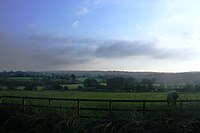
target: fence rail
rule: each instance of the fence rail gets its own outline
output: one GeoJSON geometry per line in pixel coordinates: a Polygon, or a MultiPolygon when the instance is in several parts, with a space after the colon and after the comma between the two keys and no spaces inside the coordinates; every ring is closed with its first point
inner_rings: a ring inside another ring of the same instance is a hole
{"type": "MultiPolygon", "coordinates": [[[[29,97],[11,96],[0,96],[0,104],[3,105],[9,105],[22,106],[24,110],[26,107],[30,107],[49,108],[58,108],[71,109],[76,110],[77,113],[76,113],[79,118],[81,110],[100,111],[106,111],[109,113],[109,117],[110,117],[113,111],[138,111],[143,113],[143,117],[144,116],[146,111],[147,112],[160,111],[158,110],[152,109],[148,109],[147,106],[148,103],[166,103],[166,107],[167,105],[167,100],[122,100],[104,99],[76,99],[58,98],[49,98],[33,97],[29,97]],[[129,109],[123,108],[124,109],[117,108],[113,108],[113,104],[118,102],[121,103],[141,103],[142,106],[139,108],[132,109],[134,108],[129,109]],[[81,103],[84,102],[97,102],[108,103],[108,104],[107,108],[103,108],[87,107],[81,107],[81,103]],[[69,101],[74,102],[77,104],[73,107],[57,106],[53,106],[52,103],[54,101],[69,101]],[[49,105],[33,105],[25,103],[29,100],[46,100],[48,104],[49,105]],[[21,103],[15,104],[17,103],[11,103],[3,101],[6,99],[20,99],[21,103]]],[[[200,100],[177,100],[178,106],[181,107],[183,106],[183,103],[191,102],[200,103],[200,100]]],[[[84,119],[84,117],[86,118],[89,116],[82,116],[84,119]]]]}

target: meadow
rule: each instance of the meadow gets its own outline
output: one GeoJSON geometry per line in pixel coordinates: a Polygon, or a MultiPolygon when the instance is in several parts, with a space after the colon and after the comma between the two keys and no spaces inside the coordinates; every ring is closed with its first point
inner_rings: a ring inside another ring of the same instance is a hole
{"type": "MultiPolygon", "coordinates": [[[[7,79],[15,81],[31,81],[32,79],[32,77],[7,77],[7,79]]],[[[0,79],[4,79],[6,78],[0,77],[0,79]]]]}
{"type": "MultiPolygon", "coordinates": [[[[166,98],[167,92],[136,92],[138,93],[132,92],[99,92],[75,91],[28,91],[22,90],[24,91],[16,90],[0,90],[0,96],[13,96],[28,97],[49,98],[55,98],[76,99],[89,99],[110,100],[166,100],[166,98]]],[[[118,109],[125,109],[142,108],[142,101],[141,103],[121,102],[114,102],[113,104],[113,108],[118,109]]],[[[95,108],[109,108],[109,103],[107,102],[97,102],[91,101],[89,102],[81,101],[81,107],[88,108],[94,107],[95,108]]],[[[74,101],[65,101],[59,100],[57,101],[52,101],[51,104],[53,106],[74,107],[78,106],[76,105],[78,104],[74,101]]],[[[195,100],[200,99],[200,93],[179,93],[180,99],[183,100],[195,100]]],[[[26,104],[33,105],[39,105],[48,106],[48,101],[46,100],[26,100],[26,104]]],[[[159,108],[166,107],[167,103],[148,103],[147,102],[146,107],[155,108],[159,108]]],[[[7,98],[9,99],[4,99],[4,102],[21,104],[21,99],[11,99],[7,98]]],[[[184,107],[186,104],[185,102],[184,107]]]]}
{"type": "MultiPolygon", "coordinates": [[[[24,91],[16,90],[0,90],[0,96],[25,96],[38,97],[57,98],[61,98],[78,99],[76,98],[83,99],[106,99],[119,100],[117,99],[124,100],[166,100],[167,92],[94,92],[80,91],[74,90],[76,91],[30,91],[22,90],[24,91]]],[[[200,99],[200,93],[194,92],[196,93],[190,92],[184,93],[179,93],[180,99],[185,100],[191,100],[200,99]]]]}
{"type": "Polygon", "coordinates": [[[69,90],[73,90],[78,88],[78,86],[79,86],[83,87],[83,84],[65,84],[60,86],[64,87],[67,86],[69,90]]]}
{"type": "MultiPolygon", "coordinates": [[[[80,101],[80,108],[97,108],[108,109],[108,110],[80,110],[80,114],[81,118],[86,117],[88,119],[81,119],[81,123],[76,117],[77,111],[77,101],[52,101],[50,106],[76,107],[74,109],[60,110],[48,109],[48,100],[29,100],[27,99],[25,103],[28,105],[36,105],[47,106],[46,110],[39,109],[26,107],[26,109],[20,111],[15,114],[21,114],[9,117],[13,119],[1,129],[7,130],[10,129],[9,125],[18,125],[16,130],[22,130],[18,123],[24,123],[24,120],[20,121],[22,117],[28,120],[26,123],[27,130],[34,129],[42,130],[56,127],[56,129],[65,131],[66,129],[70,132],[82,132],[82,127],[89,132],[92,130],[91,132],[119,132],[117,131],[126,132],[132,131],[139,132],[146,132],[151,130],[154,132],[158,130],[158,132],[165,131],[169,132],[174,131],[186,131],[186,126],[189,133],[193,130],[197,130],[195,125],[190,123],[192,122],[196,125],[200,125],[197,120],[198,116],[199,105],[197,103],[193,106],[190,105],[189,107],[195,107],[195,110],[183,110],[185,108],[179,108],[179,103],[176,110],[173,109],[173,112],[168,108],[166,103],[146,103],[146,109],[158,109],[162,111],[158,112],[145,112],[145,117],[143,117],[143,111],[138,112],[136,109],[142,109],[143,105],[142,103],[131,103],[117,102],[113,103],[112,107],[113,109],[111,114],[109,111],[109,103],[107,102],[93,102],[95,101],[88,102],[80,101]],[[38,128],[34,128],[27,124],[31,121],[35,122],[35,121],[39,122],[38,119],[42,119],[42,123],[33,125],[38,128]],[[100,122],[98,118],[104,117],[109,121],[104,121],[100,122]],[[121,109],[125,111],[123,111],[116,111],[116,109],[121,109]],[[50,123],[51,124],[45,125],[43,123],[50,123]],[[175,125],[170,125],[173,121],[175,125]],[[65,125],[60,125],[60,123],[64,123],[65,125]],[[173,120],[172,116],[176,116],[173,120]],[[125,109],[130,109],[126,112],[125,109]],[[76,124],[69,124],[74,123],[76,124]]],[[[166,100],[167,92],[136,92],[138,93],[130,92],[91,92],[74,90],[68,91],[36,91],[14,90],[0,90],[0,96],[25,96],[30,97],[53,98],[82,99],[102,99],[109,100],[107,99],[118,100],[166,100]]],[[[185,100],[193,100],[200,99],[200,93],[179,93],[180,99],[185,100]]],[[[20,99],[8,99],[3,99],[3,102],[10,103],[16,103],[21,104],[22,100],[20,99]]],[[[1,117],[7,120],[4,116],[8,116],[7,111],[8,110],[14,111],[12,108],[4,108],[4,106],[1,106],[3,112],[1,117]]]]}

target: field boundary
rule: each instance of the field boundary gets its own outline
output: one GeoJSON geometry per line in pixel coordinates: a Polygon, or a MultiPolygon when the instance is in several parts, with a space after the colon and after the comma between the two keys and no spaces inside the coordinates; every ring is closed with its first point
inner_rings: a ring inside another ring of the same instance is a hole
{"type": "MultiPolygon", "coordinates": [[[[111,117],[113,111],[135,111],[142,112],[142,115],[145,116],[145,112],[147,112],[160,111],[158,110],[145,108],[148,103],[166,103],[166,108],[167,106],[167,100],[122,100],[104,99],[76,99],[58,98],[49,98],[33,97],[29,97],[11,96],[0,96],[0,103],[1,105],[20,106],[25,110],[27,106],[28,107],[33,107],[46,108],[71,109],[76,111],[76,115],[79,117],[85,118],[89,118],[91,116],[80,116],[80,111],[82,110],[103,111],[107,111],[109,114],[108,118],[109,117],[111,117]],[[116,103],[114,102],[127,103],[141,103],[142,105],[142,107],[138,109],[119,109],[113,108],[113,103],[116,103]],[[108,107],[107,108],[103,108],[85,107],[81,107],[81,102],[104,102],[108,103],[108,107]],[[51,105],[52,101],[71,101],[76,103],[76,105],[77,106],[73,107],[55,106],[51,105]],[[46,100],[48,103],[48,105],[34,105],[26,104],[27,99],[28,100],[46,100]],[[4,99],[18,99],[22,102],[20,104],[4,102],[4,99]]],[[[191,102],[200,103],[200,100],[177,100],[177,107],[180,107],[180,109],[183,105],[183,103],[191,102]]],[[[104,118],[103,116],[102,118],[104,118]]]]}

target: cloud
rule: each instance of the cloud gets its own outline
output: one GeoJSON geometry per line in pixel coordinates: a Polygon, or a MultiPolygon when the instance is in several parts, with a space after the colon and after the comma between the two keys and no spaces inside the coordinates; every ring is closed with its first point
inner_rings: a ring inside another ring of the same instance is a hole
{"type": "Polygon", "coordinates": [[[155,52],[155,49],[154,49],[152,44],[150,43],[145,44],[145,42],[133,41],[129,41],[115,40],[113,41],[106,41],[96,49],[96,55],[101,57],[112,58],[122,58],[128,56],[148,55],[149,53],[149,55],[154,52],[155,52]]]}
{"type": "Polygon", "coordinates": [[[82,15],[80,16],[85,15],[86,15],[90,12],[89,8],[85,6],[86,7],[83,7],[74,14],[78,15],[82,15]]]}
{"type": "MultiPolygon", "coordinates": [[[[57,51],[59,51],[59,54],[67,52],[69,57],[69,55],[75,55],[83,57],[86,55],[94,58],[121,58],[131,56],[148,56],[154,58],[167,58],[171,56],[173,52],[168,50],[169,56],[166,51],[156,48],[156,43],[158,42],[152,41],[154,42],[146,41],[138,41],[118,40],[99,40],[95,39],[79,38],[75,38],[69,37],[71,38],[63,37],[56,37],[40,35],[34,35],[30,37],[35,40],[32,40],[41,44],[47,44],[57,51]],[[56,43],[56,47],[55,49],[55,45],[56,43]]],[[[51,49],[47,49],[50,50],[51,52],[51,49]]]]}
{"type": "Polygon", "coordinates": [[[88,63],[93,60],[88,56],[87,49],[88,48],[84,48],[82,49],[76,45],[80,45],[82,41],[86,42],[90,42],[90,41],[86,39],[80,40],[76,40],[75,42],[74,38],[69,38],[55,37],[40,35],[34,35],[27,38],[16,37],[12,35],[0,34],[0,61],[1,63],[0,70],[44,70],[55,69],[62,65],[66,65],[66,68],[70,66],[88,63]]]}
{"type": "Polygon", "coordinates": [[[73,27],[76,28],[78,28],[80,26],[80,22],[78,21],[74,21],[73,23],[73,27]]]}
{"type": "MultiPolygon", "coordinates": [[[[134,58],[139,56],[143,56],[148,58],[161,59],[165,59],[174,57],[177,55],[174,51],[170,51],[166,49],[160,49],[156,47],[157,45],[155,41],[151,42],[145,41],[138,41],[116,40],[102,40],[82,38],[63,37],[59,37],[44,35],[33,35],[29,37],[25,38],[14,36],[15,35],[0,34],[0,60],[1,64],[0,69],[3,70],[43,70],[56,69],[62,66],[66,66],[63,68],[73,68],[75,65],[80,67],[82,66],[91,64],[92,65],[100,63],[99,61],[103,61],[115,59],[122,59],[128,57],[134,58]]],[[[176,51],[179,55],[181,53],[176,51]]]]}
{"type": "Polygon", "coordinates": [[[93,4],[97,5],[101,3],[103,1],[101,0],[93,0],[93,4]]]}
{"type": "Polygon", "coordinates": [[[79,7],[77,11],[76,10],[75,15],[79,16],[83,16],[89,14],[90,13],[93,8],[94,10],[94,6],[95,7],[101,3],[102,3],[103,0],[84,0],[82,4],[82,5],[77,6],[79,7]]]}
{"type": "Polygon", "coordinates": [[[186,0],[178,1],[170,0],[164,1],[160,0],[157,4],[157,8],[156,10],[158,14],[154,18],[154,19],[142,28],[141,27],[141,31],[143,31],[143,36],[146,38],[156,39],[159,41],[159,45],[166,48],[175,49],[183,48],[187,49],[191,49],[195,50],[200,48],[199,44],[200,40],[199,38],[200,34],[199,15],[200,15],[199,8],[200,1],[196,0],[192,0],[190,1],[186,0]]]}
{"type": "Polygon", "coordinates": [[[99,45],[96,49],[95,54],[95,56],[103,58],[119,58],[132,57],[136,57],[141,56],[150,57],[156,59],[160,59],[171,58],[177,55],[176,54],[176,53],[172,51],[164,49],[160,49],[156,47],[156,42],[144,41],[136,41],[118,40],[113,40],[109,41],[105,41],[99,45]]]}

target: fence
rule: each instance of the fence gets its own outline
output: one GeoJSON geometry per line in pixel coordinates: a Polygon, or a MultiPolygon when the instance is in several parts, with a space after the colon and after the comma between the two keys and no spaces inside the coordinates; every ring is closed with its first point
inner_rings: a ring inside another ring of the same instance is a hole
{"type": "MultiPolygon", "coordinates": [[[[159,111],[159,109],[155,109],[147,108],[147,104],[152,103],[163,103],[166,107],[167,105],[167,101],[165,100],[114,100],[110,99],[106,100],[100,99],[75,99],[57,98],[50,98],[28,97],[10,96],[0,96],[0,104],[3,105],[13,105],[22,106],[25,111],[26,107],[30,107],[49,108],[60,108],[71,109],[76,110],[76,114],[78,117],[87,118],[91,116],[80,116],[81,109],[82,110],[103,111],[109,112],[108,113],[109,115],[107,116],[111,117],[113,111],[134,111],[141,112],[143,116],[145,116],[145,112],[159,111]],[[113,104],[116,103],[138,103],[142,105],[140,108],[135,108],[135,110],[132,108],[113,108],[113,104]],[[83,102],[95,102],[93,103],[99,102],[106,103],[109,105],[105,108],[91,107],[82,107],[81,104],[83,102]],[[63,101],[74,102],[76,103],[75,106],[71,107],[61,106],[56,106],[51,103],[55,102],[56,101],[63,101]],[[26,102],[32,100],[44,100],[48,103],[44,105],[32,104],[26,104],[28,103],[26,102]],[[6,102],[6,99],[14,99],[22,102],[17,103],[7,102],[6,102]]],[[[200,100],[178,100],[177,103],[177,107],[183,107],[183,103],[193,102],[194,103],[200,103],[200,100]]]]}

